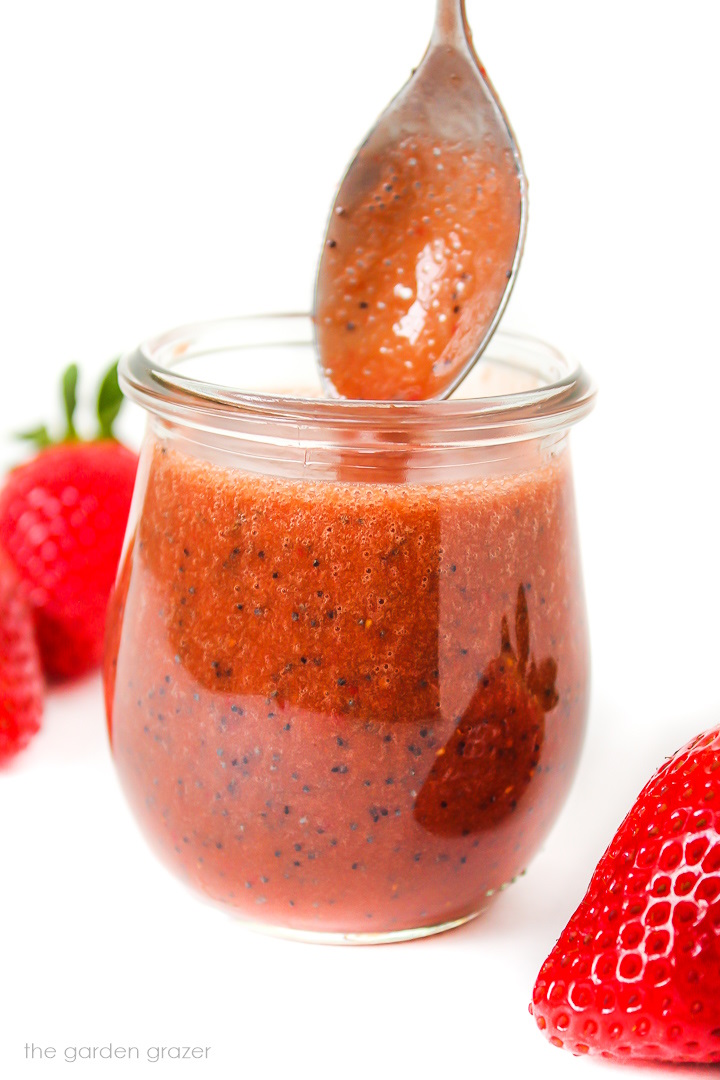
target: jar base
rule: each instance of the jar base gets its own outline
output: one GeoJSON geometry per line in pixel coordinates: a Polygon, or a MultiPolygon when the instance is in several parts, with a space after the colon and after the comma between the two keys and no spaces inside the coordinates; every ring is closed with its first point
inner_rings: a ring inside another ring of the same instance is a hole
{"type": "Polygon", "coordinates": [[[310,944],[333,945],[379,945],[405,942],[436,935],[459,927],[475,919],[485,911],[485,907],[454,920],[432,925],[393,931],[375,932],[355,932],[345,933],[334,931],[314,931],[276,926],[240,919],[241,924],[250,930],[269,936],[310,944]]]}

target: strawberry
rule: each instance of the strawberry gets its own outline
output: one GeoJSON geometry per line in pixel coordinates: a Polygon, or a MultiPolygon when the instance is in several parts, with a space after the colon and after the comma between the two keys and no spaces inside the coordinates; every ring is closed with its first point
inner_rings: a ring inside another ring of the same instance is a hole
{"type": "Polygon", "coordinates": [[[68,430],[63,441],[53,445],[44,427],[29,434],[41,450],[32,460],[12,470],[0,495],[0,540],[17,568],[34,611],[37,635],[44,671],[52,679],[73,678],[99,665],[102,657],[106,608],[119,561],[137,469],[137,456],[112,437],[112,424],[122,403],[115,364],[104,378],[98,399],[99,439],[85,442],[78,437],[73,421],[76,400],[77,368],[73,364],[64,375],[63,386],[68,430]]]}
{"type": "Polygon", "coordinates": [[[581,1053],[592,1053],[619,1060],[657,1060],[681,1062],[720,1062],[720,726],[695,738],[662,766],[644,788],[596,868],[586,894],[539,973],[530,1007],[538,1026],[553,1044],[581,1053]]]}
{"type": "Polygon", "coordinates": [[[537,767],[544,738],[544,715],[558,703],[555,685],[557,666],[551,657],[537,665],[533,657],[530,661],[528,608],[523,585],[518,588],[515,618],[517,654],[512,646],[507,618],[502,617],[500,653],[488,665],[468,706],[446,744],[437,754],[435,762],[419,792],[413,812],[417,821],[430,832],[442,836],[464,836],[497,824],[515,810],[537,767]]]}
{"type": "Polygon", "coordinates": [[[22,595],[18,576],[8,557],[0,549],[0,764],[24,747],[39,728],[42,711],[42,680],[38,650],[35,640],[32,613],[22,595]]]}

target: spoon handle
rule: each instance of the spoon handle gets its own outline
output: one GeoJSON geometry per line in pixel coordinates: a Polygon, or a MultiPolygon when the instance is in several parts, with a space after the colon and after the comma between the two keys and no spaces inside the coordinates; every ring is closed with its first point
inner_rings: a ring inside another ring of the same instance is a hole
{"type": "Polygon", "coordinates": [[[465,0],[437,0],[435,22],[432,35],[431,44],[441,44],[457,46],[467,46],[471,39],[471,35],[465,8],[465,0]]]}

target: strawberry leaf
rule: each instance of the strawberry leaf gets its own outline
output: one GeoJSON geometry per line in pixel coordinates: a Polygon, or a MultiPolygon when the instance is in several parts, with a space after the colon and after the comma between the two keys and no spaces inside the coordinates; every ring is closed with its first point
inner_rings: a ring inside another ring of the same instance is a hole
{"type": "Polygon", "coordinates": [[[77,403],[77,394],[78,368],[77,364],[71,364],[64,372],[62,378],[62,389],[67,425],[66,436],[66,440],[73,440],[77,438],[77,432],[74,425],[74,415],[77,403]]]}
{"type": "Polygon", "coordinates": [[[516,612],[516,637],[518,656],[518,661],[521,672],[525,672],[529,656],[529,618],[527,602],[523,585],[521,584],[518,589],[516,612]]]}
{"type": "Polygon", "coordinates": [[[100,387],[98,396],[97,411],[100,428],[100,436],[106,438],[113,438],[113,424],[120,410],[123,400],[123,395],[118,382],[118,364],[117,359],[105,374],[100,387]]]}
{"type": "Polygon", "coordinates": [[[46,426],[41,426],[26,432],[18,433],[16,437],[21,440],[30,442],[39,450],[44,449],[51,445],[53,441],[46,426]]]}

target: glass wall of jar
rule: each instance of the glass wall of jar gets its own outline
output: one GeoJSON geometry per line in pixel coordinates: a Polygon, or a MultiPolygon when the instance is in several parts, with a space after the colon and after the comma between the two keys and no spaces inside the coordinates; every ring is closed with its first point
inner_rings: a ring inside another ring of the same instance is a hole
{"type": "Polygon", "coordinates": [[[156,853],[186,882],[253,925],[302,938],[373,942],[425,935],[467,921],[527,866],[563,804],[578,760],[588,706],[588,644],[567,429],[591,409],[594,391],[586,376],[551,348],[529,339],[500,335],[465,384],[446,402],[380,403],[323,400],[319,396],[309,319],[289,315],[184,327],[142,347],[121,364],[122,386],[150,414],[125,551],[110,612],[105,673],[108,720],[115,763],[129,803],[156,853]]]}

